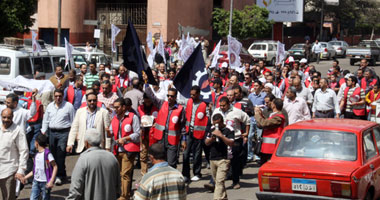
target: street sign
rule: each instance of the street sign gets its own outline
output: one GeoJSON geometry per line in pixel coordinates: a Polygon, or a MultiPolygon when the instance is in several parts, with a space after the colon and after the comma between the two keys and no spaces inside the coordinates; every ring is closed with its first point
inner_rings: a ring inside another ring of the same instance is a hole
{"type": "Polygon", "coordinates": [[[97,26],[98,25],[98,21],[96,20],[84,20],[83,23],[85,25],[90,25],[97,26]]]}
{"type": "Polygon", "coordinates": [[[325,0],[326,5],[338,6],[339,4],[339,0],[325,0]]]}
{"type": "Polygon", "coordinates": [[[99,39],[100,37],[100,29],[94,29],[94,38],[95,38],[99,39]]]}

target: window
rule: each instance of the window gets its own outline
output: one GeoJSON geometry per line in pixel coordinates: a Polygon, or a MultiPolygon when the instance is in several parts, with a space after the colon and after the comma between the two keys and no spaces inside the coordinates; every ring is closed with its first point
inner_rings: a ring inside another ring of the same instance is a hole
{"type": "Polygon", "coordinates": [[[268,50],[271,51],[275,50],[274,49],[272,44],[269,44],[268,50]]]}
{"type": "Polygon", "coordinates": [[[331,160],[340,160],[353,161],[357,159],[357,139],[355,134],[353,133],[335,131],[313,130],[287,130],[283,135],[276,153],[277,156],[282,157],[290,157],[311,158],[331,160]]]}
{"type": "Polygon", "coordinates": [[[364,134],[363,139],[363,143],[365,156],[366,160],[368,160],[377,155],[377,152],[374,143],[373,138],[371,132],[368,132],[364,134]]]}
{"type": "Polygon", "coordinates": [[[0,56],[0,75],[6,75],[10,74],[11,64],[11,59],[10,57],[0,56]]]}
{"type": "Polygon", "coordinates": [[[34,72],[38,71],[40,72],[49,73],[53,72],[53,67],[51,62],[50,57],[40,57],[36,58],[32,58],[32,62],[34,62],[34,72]]]}
{"type": "Polygon", "coordinates": [[[380,127],[376,127],[375,129],[374,127],[374,134],[378,149],[380,152],[380,127]]]}
{"type": "Polygon", "coordinates": [[[32,66],[30,60],[30,58],[19,58],[19,75],[21,75],[27,78],[33,78],[32,66]]]}

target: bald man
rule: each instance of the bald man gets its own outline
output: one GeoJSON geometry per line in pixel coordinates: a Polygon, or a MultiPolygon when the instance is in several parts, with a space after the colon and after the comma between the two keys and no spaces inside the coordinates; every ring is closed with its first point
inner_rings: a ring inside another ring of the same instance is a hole
{"type": "Polygon", "coordinates": [[[314,100],[312,95],[309,89],[305,87],[298,75],[293,81],[293,85],[296,89],[297,93],[297,97],[303,98],[309,106],[311,106],[314,100]]]}
{"type": "Polygon", "coordinates": [[[24,130],[14,123],[13,122],[13,111],[9,108],[5,108],[1,113],[1,122],[2,120],[0,131],[0,158],[1,162],[0,167],[0,198],[6,200],[11,199],[15,199],[16,183],[16,179],[22,180],[27,166],[28,153],[28,147],[26,138],[24,130]]]}

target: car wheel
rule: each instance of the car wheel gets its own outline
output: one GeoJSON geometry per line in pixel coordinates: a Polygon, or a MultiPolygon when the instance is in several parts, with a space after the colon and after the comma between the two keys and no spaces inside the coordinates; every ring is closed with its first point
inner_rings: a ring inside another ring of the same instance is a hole
{"type": "Polygon", "coordinates": [[[351,59],[350,61],[350,65],[353,66],[355,63],[355,61],[351,59]]]}
{"type": "Polygon", "coordinates": [[[369,191],[368,191],[364,199],[365,200],[373,200],[372,193],[369,191]]]}
{"type": "Polygon", "coordinates": [[[346,52],[344,52],[342,56],[344,58],[346,58],[346,52]]]}
{"type": "Polygon", "coordinates": [[[327,59],[327,60],[331,60],[331,55],[330,53],[327,59]]]}
{"type": "Polygon", "coordinates": [[[274,66],[275,64],[275,58],[273,57],[270,62],[270,66],[274,66]]]}

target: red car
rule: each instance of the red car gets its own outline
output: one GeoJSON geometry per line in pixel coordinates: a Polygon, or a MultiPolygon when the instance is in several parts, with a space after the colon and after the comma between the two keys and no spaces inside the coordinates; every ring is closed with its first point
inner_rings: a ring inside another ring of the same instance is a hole
{"type": "Polygon", "coordinates": [[[277,145],[271,160],[266,163],[260,168],[258,173],[260,192],[255,193],[258,199],[327,199],[338,198],[361,199],[380,199],[380,158],[379,154],[380,144],[380,125],[373,122],[361,120],[339,119],[315,119],[290,125],[285,128],[277,145]]]}

